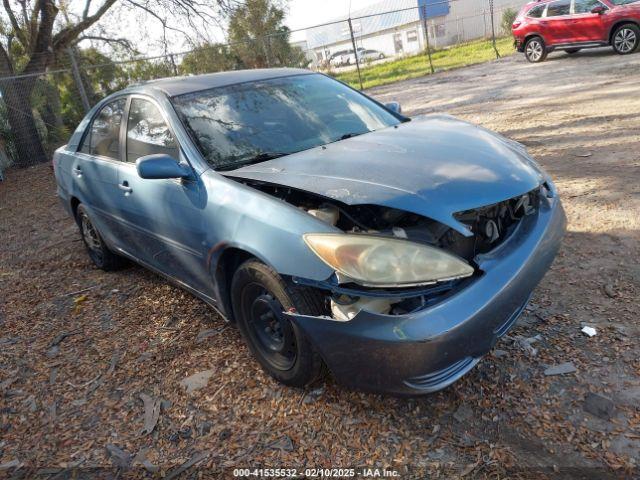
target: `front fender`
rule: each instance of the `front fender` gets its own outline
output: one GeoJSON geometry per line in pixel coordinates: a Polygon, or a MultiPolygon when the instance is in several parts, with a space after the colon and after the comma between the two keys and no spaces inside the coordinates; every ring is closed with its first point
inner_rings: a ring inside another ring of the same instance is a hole
{"type": "Polygon", "coordinates": [[[208,262],[210,271],[215,272],[222,254],[229,248],[235,248],[253,255],[282,275],[299,277],[319,281],[328,279],[334,272],[311,251],[303,240],[303,234],[312,232],[325,233],[340,231],[334,227],[277,198],[233,180],[228,179],[212,171],[206,171],[203,177],[210,195],[211,219],[208,262]]]}

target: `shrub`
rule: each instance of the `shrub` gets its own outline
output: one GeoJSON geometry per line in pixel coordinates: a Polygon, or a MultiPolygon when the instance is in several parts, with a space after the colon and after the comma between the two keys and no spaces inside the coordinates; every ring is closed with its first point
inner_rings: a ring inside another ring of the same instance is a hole
{"type": "Polygon", "coordinates": [[[517,11],[511,8],[504,9],[502,16],[502,20],[501,24],[503,31],[506,35],[510,34],[512,30],[512,26],[517,16],[517,11]]]}

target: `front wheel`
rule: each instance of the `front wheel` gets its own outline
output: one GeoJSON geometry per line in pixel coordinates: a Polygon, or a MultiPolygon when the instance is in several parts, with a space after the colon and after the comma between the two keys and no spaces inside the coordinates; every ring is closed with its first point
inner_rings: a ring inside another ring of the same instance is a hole
{"type": "Polygon", "coordinates": [[[284,316],[282,312],[294,310],[302,314],[315,315],[323,315],[323,298],[315,290],[286,284],[278,274],[266,265],[256,260],[248,260],[240,266],[234,275],[231,287],[232,306],[237,324],[251,351],[265,371],[281,383],[296,387],[302,387],[313,382],[321,376],[323,369],[323,364],[319,355],[298,327],[284,316]]]}
{"type": "Polygon", "coordinates": [[[106,245],[99,232],[92,222],[84,205],[79,204],[76,213],[76,218],[85,247],[89,256],[95,265],[99,268],[106,271],[111,271],[120,268],[125,264],[125,260],[111,251],[106,245]]]}
{"type": "Polygon", "coordinates": [[[525,56],[528,61],[532,63],[538,63],[544,61],[546,58],[548,53],[544,41],[541,37],[533,37],[526,42],[525,49],[525,56]]]}
{"type": "Polygon", "coordinates": [[[640,29],[636,25],[626,24],[617,28],[612,37],[612,45],[615,52],[621,55],[631,54],[637,49],[640,41],[640,29]]]}

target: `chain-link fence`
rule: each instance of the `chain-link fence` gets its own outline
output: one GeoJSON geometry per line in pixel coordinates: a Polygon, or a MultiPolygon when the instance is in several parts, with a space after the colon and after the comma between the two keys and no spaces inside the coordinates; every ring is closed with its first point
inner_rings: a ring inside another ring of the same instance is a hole
{"type": "Polygon", "coordinates": [[[492,59],[512,50],[509,29],[511,20],[522,0],[383,0],[369,8],[351,12],[348,18],[296,30],[283,29],[255,39],[205,46],[186,52],[178,52],[160,56],[115,61],[96,49],[72,49],[50,63],[46,72],[0,77],[0,173],[6,165],[29,166],[49,159],[54,149],[63,144],[91,106],[105,96],[130,84],[169,76],[192,75],[247,68],[299,67],[324,72],[360,89],[492,59]]]}

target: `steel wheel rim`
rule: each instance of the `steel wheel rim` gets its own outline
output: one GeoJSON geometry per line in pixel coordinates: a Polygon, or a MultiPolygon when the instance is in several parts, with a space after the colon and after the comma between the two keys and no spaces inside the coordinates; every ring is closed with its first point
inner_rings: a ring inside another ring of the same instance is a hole
{"type": "Polygon", "coordinates": [[[274,368],[283,371],[290,370],[295,364],[297,357],[297,344],[295,335],[291,324],[282,314],[283,308],[279,301],[269,292],[260,285],[256,283],[246,286],[242,299],[247,320],[248,332],[252,339],[255,347],[259,352],[262,358],[274,368]]]}
{"type": "Polygon", "coordinates": [[[88,217],[83,213],[81,216],[81,225],[83,238],[87,246],[91,253],[95,255],[100,259],[102,258],[102,243],[98,234],[88,217]]]}
{"type": "Polygon", "coordinates": [[[615,45],[617,50],[623,53],[628,53],[632,51],[635,47],[636,41],[636,35],[634,31],[630,29],[626,28],[621,30],[616,34],[615,41],[615,45]]]}
{"type": "Polygon", "coordinates": [[[527,46],[527,56],[534,61],[538,61],[542,57],[543,51],[543,47],[539,41],[531,41],[527,46]]]}

